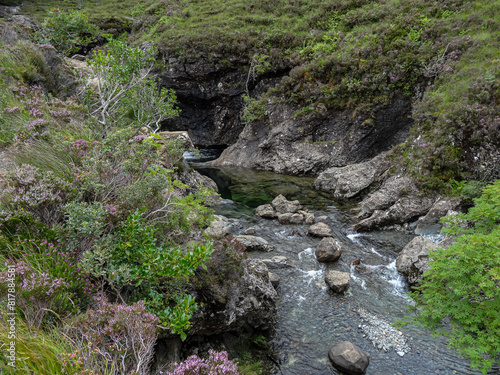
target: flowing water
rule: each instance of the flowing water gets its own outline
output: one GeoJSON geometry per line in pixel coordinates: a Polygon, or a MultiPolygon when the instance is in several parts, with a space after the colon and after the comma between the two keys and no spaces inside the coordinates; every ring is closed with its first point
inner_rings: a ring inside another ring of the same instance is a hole
{"type": "Polygon", "coordinates": [[[349,232],[347,228],[354,222],[354,217],[349,207],[339,205],[330,196],[315,191],[312,186],[312,179],[277,175],[272,173],[240,169],[203,169],[198,165],[196,169],[216,180],[225,203],[215,209],[218,214],[239,219],[239,233],[249,227],[254,227],[257,235],[267,240],[276,249],[268,253],[250,252],[249,257],[265,260],[270,270],[280,276],[278,312],[278,319],[270,345],[277,361],[271,373],[277,374],[296,375],[310,374],[317,375],[337,373],[331,365],[327,355],[329,348],[341,341],[352,341],[371,356],[366,375],[455,374],[477,374],[469,368],[469,364],[454,351],[447,348],[445,339],[432,337],[428,331],[420,327],[408,326],[396,331],[390,324],[404,316],[411,301],[407,296],[408,284],[396,271],[395,262],[398,253],[414,237],[409,234],[385,231],[366,233],[349,232]],[[308,236],[306,225],[281,225],[275,220],[262,219],[251,212],[258,205],[269,202],[280,193],[291,199],[297,199],[318,217],[324,215],[342,249],[342,256],[338,262],[331,264],[318,263],[313,251],[321,240],[308,236]],[[324,277],[327,270],[336,270],[349,272],[351,276],[350,287],[344,295],[335,295],[325,286],[324,277]],[[286,256],[287,264],[272,261],[274,256],[286,256]]]}

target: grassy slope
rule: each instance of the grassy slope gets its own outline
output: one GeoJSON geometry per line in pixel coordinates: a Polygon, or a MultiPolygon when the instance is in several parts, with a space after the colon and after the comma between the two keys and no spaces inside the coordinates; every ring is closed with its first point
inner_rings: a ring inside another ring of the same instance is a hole
{"type": "MultiPolygon", "coordinates": [[[[39,16],[50,7],[78,7],[96,20],[112,15],[123,18],[133,15],[134,21],[132,40],[136,42],[154,41],[163,54],[193,59],[201,56],[224,58],[231,54],[249,58],[256,53],[267,54],[271,60],[286,58],[293,69],[290,74],[274,91],[277,97],[296,104],[299,109],[298,115],[313,115],[325,108],[349,108],[369,114],[375,105],[388,103],[393,95],[405,95],[414,102],[416,123],[411,140],[396,149],[395,156],[402,160],[401,167],[416,175],[424,175],[425,184],[438,187],[443,180],[468,177],[463,165],[465,149],[473,149],[486,139],[494,143],[498,141],[497,132],[500,75],[499,60],[500,0],[445,0],[438,2],[431,0],[342,0],[332,1],[310,0],[151,0],[140,3],[124,0],[28,1],[24,11],[35,12],[39,16]]],[[[488,179],[493,176],[468,174],[471,178],[488,179]]]]}

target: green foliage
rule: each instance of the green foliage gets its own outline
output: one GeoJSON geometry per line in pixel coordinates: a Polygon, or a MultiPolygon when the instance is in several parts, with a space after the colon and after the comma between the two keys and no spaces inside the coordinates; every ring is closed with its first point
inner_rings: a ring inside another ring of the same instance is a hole
{"type": "Polygon", "coordinates": [[[83,46],[87,45],[95,40],[95,36],[98,32],[98,28],[90,23],[86,15],[81,12],[73,10],[65,11],[61,9],[54,8],[43,21],[42,25],[42,29],[38,34],[38,39],[41,43],[52,44],[60,53],[67,55],[76,52],[83,46]]]}
{"type": "Polygon", "coordinates": [[[264,119],[266,115],[265,110],[265,100],[263,99],[257,100],[259,99],[252,98],[246,95],[243,95],[244,105],[241,117],[242,124],[247,124],[254,121],[264,119]]]}
{"type": "Polygon", "coordinates": [[[498,240],[500,236],[500,179],[485,188],[481,197],[475,200],[475,206],[469,212],[447,220],[447,228],[445,232],[456,237],[456,242],[446,250],[440,249],[433,252],[429,270],[424,274],[424,278],[416,289],[411,295],[417,304],[412,309],[418,314],[411,321],[433,328],[436,334],[449,336],[450,344],[471,361],[472,367],[478,368],[485,374],[498,359],[500,354],[500,244],[498,240]],[[450,325],[443,325],[444,318],[449,318],[450,325]],[[472,225],[466,226],[462,220],[470,221],[472,225]]]}
{"type": "Polygon", "coordinates": [[[176,97],[172,90],[163,89],[159,91],[155,81],[147,77],[153,66],[157,50],[153,47],[144,50],[137,47],[133,48],[120,41],[111,40],[105,48],[95,51],[89,61],[91,72],[87,82],[87,90],[83,99],[88,107],[89,113],[103,128],[105,135],[108,131],[110,126],[132,126],[136,128],[146,127],[154,133],[160,129],[159,123],[164,120],[178,115],[179,111],[174,108],[176,97]]]}

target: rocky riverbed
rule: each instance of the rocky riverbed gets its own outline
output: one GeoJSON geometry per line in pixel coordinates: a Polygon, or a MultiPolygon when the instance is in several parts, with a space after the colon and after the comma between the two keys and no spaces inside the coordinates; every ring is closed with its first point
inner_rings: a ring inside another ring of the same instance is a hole
{"type": "Polygon", "coordinates": [[[328,350],[338,342],[349,341],[360,347],[371,359],[366,375],[409,374],[476,374],[457,353],[446,348],[446,340],[432,337],[429,331],[418,327],[410,326],[397,330],[390,325],[407,313],[406,306],[411,303],[406,294],[409,289],[408,282],[396,271],[396,258],[401,251],[415,236],[401,231],[376,231],[365,234],[349,231],[355,219],[355,212],[348,207],[336,204],[334,198],[313,189],[312,180],[257,172],[227,169],[223,172],[216,169],[214,179],[218,181],[225,199],[216,209],[217,213],[228,218],[228,235],[250,234],[266,241],[267,249],[249,252],[249,258],[262,260],[272,274],[278,277],[278,317],[274,331],[270,338],[270,354],[275,360],[269,373],[293,375],[306,374],[337,374],[328,358],[328,350]],[[290,200],[297,199],[307,211],[322,219],[331,230],[331,235],[342,249],[342,254],[337,262],[322,263],[317,260],[315,250],[322,239],[308,234],[310,225],[304,222],[299,224],[281,224],[277,218],[267,219],[254,214],[253,208],[269,202],[280,193],[290,200]],[[333,293],[324,281],[326,273],[333,270],[350,273],[349,288],[343,293],[333,293]]]}

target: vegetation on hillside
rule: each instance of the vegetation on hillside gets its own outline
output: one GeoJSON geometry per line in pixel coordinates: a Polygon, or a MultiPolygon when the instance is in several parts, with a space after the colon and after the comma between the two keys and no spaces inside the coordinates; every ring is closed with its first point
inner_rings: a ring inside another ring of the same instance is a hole
{"type": "MultiPolygon", "coordinates": [[[[195,284],[223,298],[226,280],[208,276],[202,272],[215,256],[232,268],[225,275],[242,270],[243,254],[235,244],[222,241],[215,245],[205,239],[202,230],[212,221],[212,212],[203,204],[211,191],[202,187],[188,186],[178,179],[184,167],[181,162],[183,150],[177,140],[167,141],[155,134],[158,121],[177,114],[174,92],[159,89],[147,73],[154,59],[154,49],[141,50],[113,40],[90,55],[90,81],[79,98],[57,99],[54,81],[55,77],[43,51],[55,52],[53,46],[32,43],[22,37],[23,29],[15,30],[4,22],[0,26],[0,123],[2,144],[10,146],[9,152],[18,165],[0,178],[0,320],[2,343],[12,328],[9,319],[15,314],[16,356],[5,346],[0,349],[0,369],[5,374],[27,371],[56,374],[149,374],[156,341],[161,330],[185,338],[198,302],[190,295],[189,286],[195,284]],[[144,112],[144,102],[160,104],[155,110],[144,112]],[[15,304],[8,298],[15,294],[15,304]]],[[[225,356],[216,354],[213,365],[221,363],[235,367],[225,356]]],[[[59,19],[71,31],[72,12],[59,19]]],[[[61,53],[68,53],[68,44],[58,44],[61,53]]],[[[64,12],[58,10],[46,24],[64,12]]],[[[57,35],[48,34],[53,41],[59,40],[57,35]]]]}

